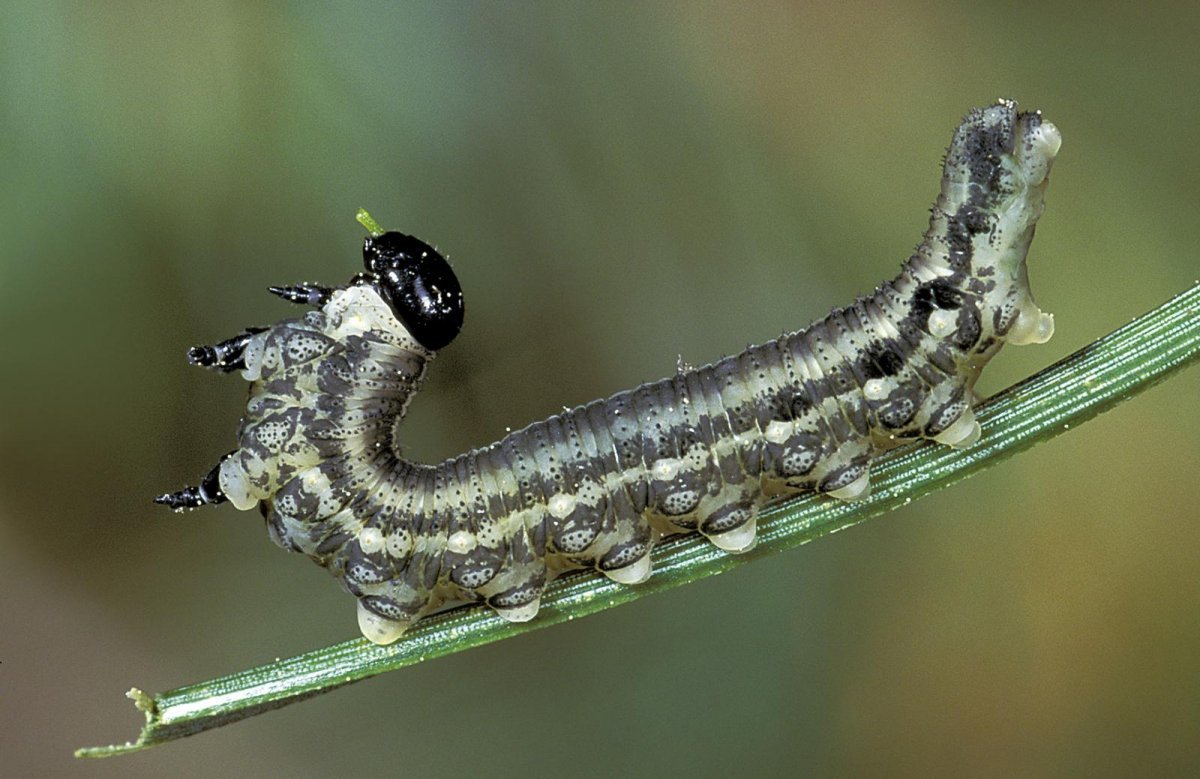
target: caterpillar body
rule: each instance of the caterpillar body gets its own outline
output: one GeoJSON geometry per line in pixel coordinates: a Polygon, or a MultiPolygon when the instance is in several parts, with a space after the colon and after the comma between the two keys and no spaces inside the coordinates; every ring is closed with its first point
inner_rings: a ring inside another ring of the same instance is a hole
{"type": "Polygon", "coordinates": [[[1004,99],[963,119],[946,154],[941,188],[925,238],[894,280],[804,328],[717,362],[570,410],[436,465],[411,462],[399,454],[399,425],[432,357],[460,331],[464,309],[458,283],[443,256],[420,240],[396,232],[375,233],[364,242],[365,271],[340,288],[304,284],[270,290],[315,311],[188,352],[192,363],[241,374],[252,383],[235,449],[197,485],[155,499],[178,510],[230,500],[238,509],[260,508],[273,541],[328,568],[357,599],[360,631],[374,643],[393,643],[414,621],[446,601],[483,601],[508,621],[533,619],[546,581],[565,569],[592,568],[621,583],[638,584],[651,574],[650,550],[663,534],[696,531],[732,554],[754,546],[758,506],[776,497],[813,490],[846,501],[866,496],[872,455],[906,440],[929,438],[950,446],[970,446],[980,433],[972,411],[973,387],[982,369],[1004,343],[1043,343],[1053,332],[1053,317],[1038,310],[1029,288],[1025,261],[1061,137],[1054,125],[1004,99]]]}

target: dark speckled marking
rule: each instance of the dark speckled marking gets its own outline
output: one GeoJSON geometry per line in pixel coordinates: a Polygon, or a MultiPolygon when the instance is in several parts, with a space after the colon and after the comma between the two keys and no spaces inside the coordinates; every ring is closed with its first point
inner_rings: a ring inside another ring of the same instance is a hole
{"type": "Polygon", "coordinates": [[[982,325],[978,311],[973,304],[959,309],[956,325],[957,327],[953,340],[954,345],[964,351],[969,351],[977,342],[982,332],[982,325]]]}

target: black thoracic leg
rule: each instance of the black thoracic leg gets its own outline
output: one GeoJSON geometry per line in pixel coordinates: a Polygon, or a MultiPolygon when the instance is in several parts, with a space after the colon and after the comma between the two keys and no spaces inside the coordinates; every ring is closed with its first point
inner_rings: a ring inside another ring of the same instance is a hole
{"type": "Polygon", "coordinates": [[[214,369],[226,373],[244,369],[246,365],[244,361],[244,351],[251,337],[267,329],[260,327],[250,327],[238,335],[212,346],[202,345],[192,347],[187,354],[188,361],[193,365],[214,369]]]}
{"type": "Polygon", "coordinates": [[[203,478],[198,486],[190,486],[176,492],[164,494],[153,499],[155,503],[167,506],[176,511],[198,508],[204,505],[215,505],[225,502],[227,498],[220,488],[219,477],[221,463],[235,452],[231,452],[223,457],[203,478]]]}
{"type": "Polygon", "coordinates": [[[333,291],[333,288],[311,283],[301,283],[296,285],[284,286],[272,286],[268,288],[270,292],[292,303],[317,307],[323,306],[328,300],[333,291]]]}

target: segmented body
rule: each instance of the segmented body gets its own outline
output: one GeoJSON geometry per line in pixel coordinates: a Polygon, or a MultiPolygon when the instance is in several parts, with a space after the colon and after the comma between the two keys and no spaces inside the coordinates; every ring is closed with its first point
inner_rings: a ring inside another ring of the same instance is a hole
{"type": "Polygon", "coordinates": [[[925,239],[894,280],[817,322],[729,358],[575,408],[434,466],[407,461],[399,454],[397,426],[433,355],[414,340],[369,286],[336,289],[321,309],[253,335],[245,352],[245,376],[253,382],[237,450],[220,465],[220,488],[240,509],[260,504],[274,541],[327,567],[359,600],[360,627],[374,642],[389,643],[421,615],[445,600],[482,600],[511,621],[534,617],[545,582],[563,568],[592,567],[622,582],[637,583],[650,574],[650,549],[664,533],[698,531],[733,553],[753,546],[757,508],[772,497],[813,490],[849,500],[866,494],[871,456],[906,439],[933,438],[950,445],[969,445],[979,433],[970,406],[978,373],[1005,342],[1044,341],[1053,322],[1032,303],[1024,263],[1059,137],[1054,127],[1004,101],[964,119],[947,154],[942,188],[925,239]]]}

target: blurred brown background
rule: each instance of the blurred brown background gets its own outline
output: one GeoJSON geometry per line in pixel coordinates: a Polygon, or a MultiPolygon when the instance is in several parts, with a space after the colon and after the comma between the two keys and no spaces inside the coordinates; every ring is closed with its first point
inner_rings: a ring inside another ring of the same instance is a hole
{"type": "Polygon", "coordinates": [[[295,313],[264,287],[303,280],[345,281],[360,263],[355,207],[438,245],[454,262],[468,299],[466,330],[438,361],[405,429],[411,455],[439,459],[561,409],[672,372],[677,354],[699,364],[802,325],[892,274],[920,237],[937,186],[940,155],[962,113],[1004,95],[1043,109],[1066,138],[1029,266],[1039,303],[1057,315],[1058,335],[1045,347],[1006,350],[983,377],[985,393],[1005,387],[1156,305],[1198,277],[1200,14],[1193,3],[1147,8],[1018,4],[620,5],[199,4],[6,2],[0,14],[0,594],[0,754],[10,775],[248,775],[831,774],[1184,774],[1200,765],[1200,430],[1195,369],[1095,422],[958,487],[850,531],[720,577],[601,615],[378,678],[260,718],[114,762],[75,763],[72,748],[132,738],[142,719],[121,696],[132,684],[154,692],[354,637],[354,604],[319,569],[272,546],[257,516],[226,507],[176,518],[148,499],[197,478],[231,445],[246,385],[187,367],[185,348],[295,313]]]}

